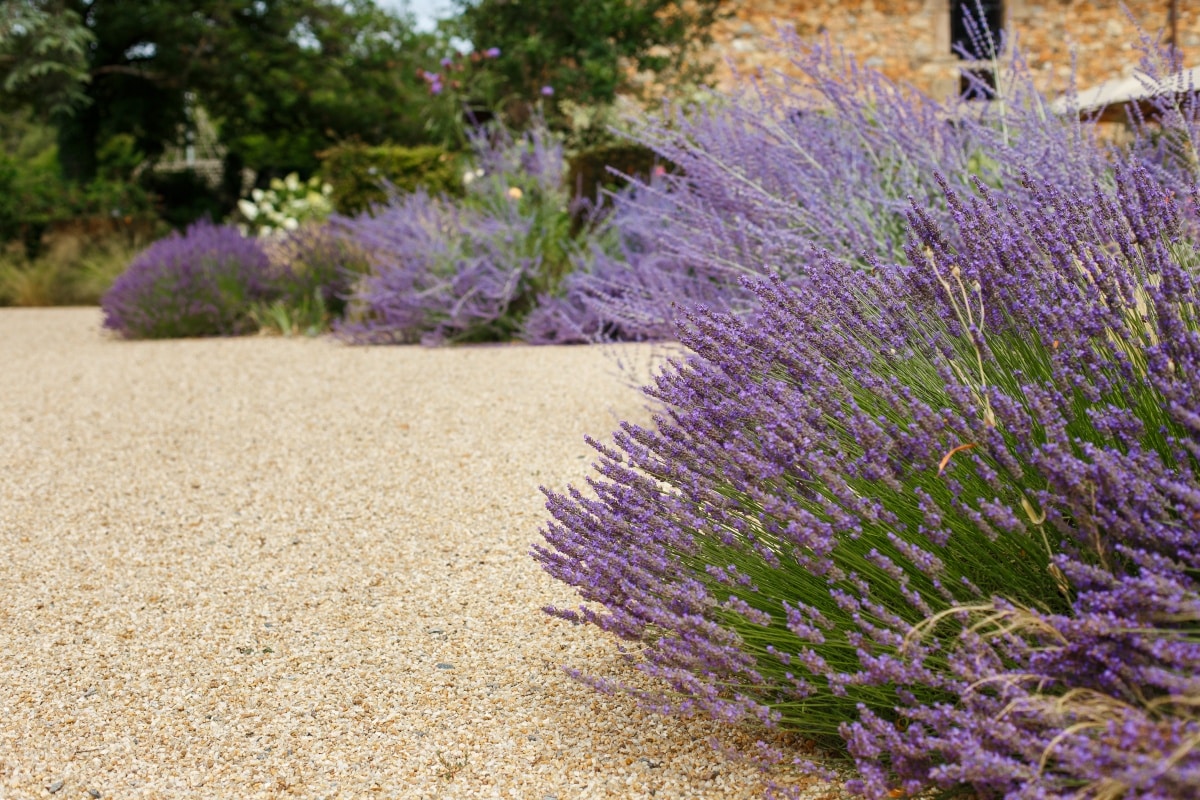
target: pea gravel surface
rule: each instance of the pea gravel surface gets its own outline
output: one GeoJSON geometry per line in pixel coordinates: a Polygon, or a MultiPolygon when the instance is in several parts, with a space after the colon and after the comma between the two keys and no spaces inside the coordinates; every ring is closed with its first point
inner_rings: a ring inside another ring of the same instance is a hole
{"type": "MultiPolygon", "coordinates": [[[[644,400],[601,348],[351,348],[329,340],[267,338],[124,342],[102,333],[97,309],[0,309],[0,798],[496,797],[525,799],[761,797],[771,779],[819,798],[837,793],[798,775],[726,759],[711,744],[744,748],[753,740],[708,722],[644,714],[629,697],[602,695],[573,681],[562,668],[636,680],[611,638],[544,615],[541,606],[577,602],[571,589],[546,577],[528,555],[545,515],[539,487],[582,483],[593,457],[583,435],[606,436],[620,418],[647,419],[644,400]]],[[[634,362],[649,352],[632,346],[619,352],[634,362]]]]}

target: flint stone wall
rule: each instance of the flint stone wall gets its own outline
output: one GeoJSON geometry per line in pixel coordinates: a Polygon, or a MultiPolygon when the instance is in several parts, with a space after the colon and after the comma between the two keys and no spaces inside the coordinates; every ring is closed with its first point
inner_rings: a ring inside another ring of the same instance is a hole
{"type": "MultiPolygon", "coordinates": [[[[858,62],[941,99],[958,90],[962,62],[951,53],[950,0],[733,0],[735,15],[717,25],[714,31],[718,82],[726,87],[732,80],[731,60],[738,71],[787,69],[787,61],[763,39],[773,35],[776,22],[794,25],[798,34],[806,39],[828,36],[832,42],[845,48],[858,62]]],[[[1053,97],[1066,89],[1071,72],[1071,57],[1075,54],[1078,88],[1083,89],[1132,74],[1141,56],[1137,49],[1139,33],[1116,0],[1094,2],[1090,0],[1008,0],[1004,5],[1006,27],[1015,33],[1041,90],[1053,97]]],[[[1200,63],[1200,15],[1195,3],[1178,0],[1177,42],[1187,67],[1200,63]]],[[[1167,31],[1170,0],[1125,0],[1125,5],[1144,30],[1152,36],[1167,31]]]]}

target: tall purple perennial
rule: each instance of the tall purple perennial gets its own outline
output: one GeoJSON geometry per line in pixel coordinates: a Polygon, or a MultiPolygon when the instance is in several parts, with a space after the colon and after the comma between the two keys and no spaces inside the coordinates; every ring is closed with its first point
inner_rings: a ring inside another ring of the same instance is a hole
{"type": "Polygon", "coordinates": [[[625,261],[626,273],[620,277],[604,257],[580,264],[569,285],[575,296],[554,311],[570,315],[570,304],[578,307],[576,318],[609,317],[623,305],[623,316],[641,321],[639,338],[656,338],[693,299],[717,295],[730,310],[752,310],[759,301],[740,279],[779,277],[788,282],[803,278],[810,267],[806,255],[813,245],[861,265],[874,258],[903,262],[908,198],[913,195],[942,224],[950,219],[935,173],[957,191],[968,191],[976,178],[996,188],[1016,184],[1024,172],[1065,191],[1084,191],[1110,170],[1104,149],[1094,141],[1093,125],[1072,115],[1055,116],[1017,53],[1002,69],[1004,103],[937,102],[858,64],[832,45],[806,42],[786,28],[776,46],[790,58],[794,77],[771,75],[743,78],[733,92],[698,107],[664,107],[662,114],[638,121],[631,136],[675,168],[672,173],[614,198],[619,224],[654,231],[654,256],[641,259],[614,250],[608,258],[625,261]],[[616,282],[640,287],[614,301],[601,287],[616,282]]]}
{"type": "MultiPolygon", "coordinates": [[[[875,799],[935,787],[969,787],[985,798],[1061,798],[1118,793],[1175,800],[1200,794],[1200,400],[1200,263],[1166,186],[1140,165],[1119,164],[1111,182],[1032,179],[1012,191],[960,190],[943,181],[941,203],[913,202],[904,264],[857,266],[811,246],[800,252],[803,280],[744,281],[760,310],[753,320],[701,311],[689,315],[680,336],[695,355],[674,364],[646,391],[665,406],[650,428],[624,423],[611,446],[601,445],[590,492],[548,493],[551,518],[535,556],[551,575],[578,588],[589,605],[550,612],[639,643],[630,660],[663,688],[640,696],[652,708],[798,730],[850,753],[861,774],[851,788],[875,799]]],[[[626,687],[580,675],[604,691],[626,687]]]]}
{"type": "MultiPolygon", "coordinates": [[[[522,339],[533,344],[569,344],[614,341],[666,341],[676,337],[674,319],[680,310],[702,305],[715,310],[730,310],[726,273],[712,274],[708,265],[677,257],[661,244],[661,219],[665,210],[658,207],[653,215],[621,198],[612,210],[596,224],[599,232],[591,237],[590,246],[573,255],[573,270],[565,276],[556,295],[543,295],[523,325],[522,339]]],[[[658,206],[679,202],[666,193],[653,195],[652,201],[658,206]]]]}
{"type": "Polygon", "coordinates": [[[520,138],[512,138],[503,131],[488,129],[473,135],[475,162],[465,200],[458,202],[420,192],[392,198],[389,203],[352,219],[342,218],[333,222],[370,263],[370,273],[359,281],[348,302],[347,321],[338,328],[340,336],[356,343],[427,343],[509,339],[519,331],[537,296],[556,287],[568,262],[570,216],[562,183],[563,161],[561,146],[544,130],[535,130],[520,138]]]}

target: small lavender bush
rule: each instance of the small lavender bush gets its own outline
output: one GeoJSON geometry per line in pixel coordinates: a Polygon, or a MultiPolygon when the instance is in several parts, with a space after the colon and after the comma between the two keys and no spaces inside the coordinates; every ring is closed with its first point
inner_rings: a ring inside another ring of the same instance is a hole
{"type": "Polygon", "coordinates": [[[249,311],[254,303],[271,300],[276,294],[270,261],[259,243],[245,237],[233,226],[217,226],[203,220],[192,225],[182,234],[176,233],[153,244],[136,257],[101,299],[105,327],[125,338],[161,338],[244,334],[256,329],[249,311]]]}
{"type": "Polygon", "coordinates": [[[553,293],[569,268],[572,247],[569,196],[563,186],[562,147],[543,129],[514,139],[501,130],[479,131],[473,139],[476,159],[462,202],[426,194],[397,195],[388,204],[352,219],[342,218],[334,222],[367,256],[371,271],[357,285],[350,302],[347,321],[338,330],[348,340],[361,343],[454,342],[510,339],[517,334],[539,295],[553,293]]]}
{"type": "MultiPolygon", "coordinates": [[[[861,771],[851,788],[875,799],[930,788],[972,788],[980,797],[1194,797],[1200,790],[1200,558],[1194,533],[1200,516],[1200,290],[1197,260],[1167,188],[1138,165],[1124,165],[1084,190],[1045,179],[999,193],[977,181],[969,193],[942,182],[938,215],[916,201],[907,213],[912,232],[902,264],[858,266],[811,246],[803,251],[804,279],[743,282],[759,310],[753,319],[697,311],[680,332],[693,354],[664,372],[647,392],[665,407],[651,428],[624,423],[612,446],[600,445],[593,492],[548,493],[551,517],[535,555],[550,574],[578,588],[587,606],[549,611],[638,643],[628,657],[663,688],[639,695],[650,708],[794,730],[846,749],[861,771]]],[[[626,687],[580,675],[604,691],[626,687]]]]}

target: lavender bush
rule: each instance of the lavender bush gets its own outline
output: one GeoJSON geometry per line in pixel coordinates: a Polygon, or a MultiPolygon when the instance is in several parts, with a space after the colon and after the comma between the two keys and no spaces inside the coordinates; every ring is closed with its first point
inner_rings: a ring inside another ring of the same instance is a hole
{"type": "MultiPolygon", "coordinates": [[[[576,587],[589,605],[551,612],[639,644],[628,657],[663,688],[640,696],[651,708],[790,729],[845,748],[862,773],[852,787],[874,799],[936,787],[969,787],[983,797],[1193,797],[1200,789],[1200,726],[1196,714],[1200,668],[1200,561],[1194,533],[1200,514],[1200,329],[1197,260],[1169,191],[1144,166],[1125,164],[1084,188],[1055,173],[997,193],[978,180],[968,192],[943,179],[941,203],[914,200],[907,215],[913,232],[902,263],[887,265],[868,254],[869,271],[811,245],[800,251],[793,280],[743,281],[759,309],[754,319],[702,312],[689,315],[680,337],[694,354],[662,374],[648,393],[666,407],[650,429],[626,423],[602,454],[588,495],[548,493],[552,517],[535,555],[551,575],[576,587]]],[[[766,275],[775,259],[753,249],[737,256],[766,275]]],[[[592,679],[604,691],[625,688],[592,679]]]]}
{"type": "MultiPolygon", "coordinates": [[[[572,268],[563,279],[556,294],[539,296],[538,305],[525,321],[521,339],[532,344],[577,344],[610,341],[664,341],[675,337],[675,309],[703,305],[715,310],[727,310],[724,274],[705,275],[706,264],[686,262],[663,247],[659,241],[661,213],[649,214],[622,198],[613,210],[598,214],[597,230],[589,237],[587,249],[578,249],[572,258],[572,268]]],[[[658,194],[652,200],[660,205],[676,201],[668,195],[658,194]]]]}
{"type": "Polygon", "coordinates": [[[176,233],[155,243],[136,257],[101,300],[105,327],[125,338],[158,338],[244,334],[256,328],[249,312],[253,304],[271,299],[276,293],[270,262],[259,243],[245,237],[233,226],[219,226],[203,221],[191,225],[183,235],[176,233]]]}
{"type": "MultiPolygon", "coordinates": [[[[616,282],[644,287],[625,298],[625,314],[663,329],[672,326],[671,307],[686,307],[686,300],[719,292],[729,309],[748,312],[758,304],[755,296],[741,285],[741,277],[780,277],[789,282],[801,279],[809,268],[807,253],[813,244],[862,265],[873,258],[903,262],[908,196],[915,196],[941,223],[950,221],[935,174],[959,191],[968,191],[976,178],[994,187],[1013,185],[1026,173],[1066,191],[1082,191],[1110,171],[1105,150],[1094,141],[1093,125],[1074,116],[1053,115],[1018,53],[1000,66],[1000,103],[937,102],[857,64],[833,46],[805,42],[785,28],[777,45],[790,59],[796,77],[764,75],[743,79],[731,94],[697,107],[666,107],[661,115],[634,121],[632,136],[678,170],[615,199],[623,221],[655,232],[655,259],[628,259],[628,273],[616,282]],[[663,264],[679,265],[668,280],[663,280],[663,264]]],[[[610,307],[590,309],[583,316],[603,316],[613,310],[610,296],[594,291],[574,303],[610,307]]],[[[608,282],[608,265],[601,260],[599,281],[608,282]]]]}
{"type": "Polygon", "coordinates": [[[355,218],[335,222],[367,256],[371,272],[357,284],[341,334],[350,341],[365,343],[448,342],[512,339],[539,295],[553,292],[569,267],[571,222],[568,196],[562,184],[563,159],[561,148],[546,131],[538,129],[516,140],[499,129],[478,132],[474,140],[476,165],[467,175],[466,197],[461,203],[420,193],[394,197],[389,204],[355,218]]]}
{"type": "Polygon", "coordinates": [[[1145,104],[1151,113],[1145,115],[1140,104],[1134,103],[1128,106],[1129,121],[1133,134],[1132,151],[1163,181],[1174,185],[1177,190],[1186,191],[1200,172],[1200,154],[1197,143],[1200,139],[1200,100],[1192,81],[1184,76],[1185,63],[1181,52],[1174,48],[1165,48],[1139,26],[1139,49],[1143,54],[1136,74],[1150,95],[1145,104]]]}

